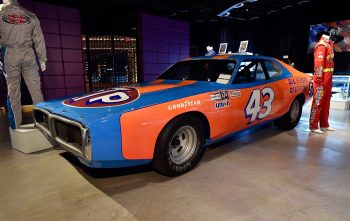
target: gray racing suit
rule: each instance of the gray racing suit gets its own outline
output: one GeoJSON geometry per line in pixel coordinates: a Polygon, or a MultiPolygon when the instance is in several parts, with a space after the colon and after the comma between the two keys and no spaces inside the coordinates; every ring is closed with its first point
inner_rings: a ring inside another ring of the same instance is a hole
{"type": "Polygon", "coordinates": [[[0,29],[1,59],[3,66],[2,71],[7,81],[8,95],[7,102],[10,125],[13,129],[20,127],[22,121],[21,104],[21,90],[20,92],[21,74],[25,82],[31,95],[33,103],[35,104],[43,101],[43,96],[41,90],[40,75],[39,77],[36,55],[37,55],[40,63],[44,63],[47,61],[46,54],[46,49],[44,39],[38,18],[34,13],[20,6],[17,2],[14,2],[3,6],[0,11],[0,29]],[[34,53],[33,45],[36,51],[34,53]]]}

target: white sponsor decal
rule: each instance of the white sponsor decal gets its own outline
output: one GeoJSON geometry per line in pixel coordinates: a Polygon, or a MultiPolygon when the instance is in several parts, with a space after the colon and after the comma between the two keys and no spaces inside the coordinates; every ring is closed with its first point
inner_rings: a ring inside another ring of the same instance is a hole
{"type": "Polygon", "coordinates": [[[212,94],[210,94],[210,97],[211,101],[222,100],[229,100],[228,91],[222,91],[212,94]]]}
{"type": "Polygon", "coordinates": [[[229,81],[231,77],[231,75],[224,74],[220,74],[216,82],[219,83],[223,84],[227,84],[229,81]]]}
{"type": "Polygon", "coordinates": [[[231,97],[241,97],[241,93],[239,89],[235,89],[237,90],[233,90],[231,93],[231,97]]]}
{"type": "Polygon", "coordinates": [[[176,104],[172,104],[168,106],[168,110],[169,110],[182,109],[180,108],[187,109],[185,108],[196,106],[201,104],[200,100],[192,101],[193,100],[188,100],[186,101],[185,101],[181,103],[176,104]]]}
{"type": "Polygon", "coordinates": [[[215,94],[211,94],[210,97],[211,101],[220,100],[221,100],[221,97],[219,93],[215,94]]]}
{"type": "Polygon", "coordinates": [[[316,88],[316,92],[315,97],[316,98],[315,102],[317,106],[319,106],[322,98],[323,96],[323,86],[320,86],[316,88]]]}
{"type": "Polygon", "coordinates": [[[316,77],[322,77],[323,67],[322,66],[318,66],[317,68],[316,66],[316,70],[315,73],[316,77]]]}

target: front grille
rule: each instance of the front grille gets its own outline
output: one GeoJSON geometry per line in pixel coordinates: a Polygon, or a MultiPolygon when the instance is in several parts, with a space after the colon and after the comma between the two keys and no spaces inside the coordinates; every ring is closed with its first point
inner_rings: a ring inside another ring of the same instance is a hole
{"type": "Polygon", "coordinates": [[[82,150],[82,132],[80,127],[73,125],[67,123],[56,119],[54,121],[55,132],[57,137],[61,139],[65,142],[75,146],[76,147],[81,150],[82,150]]]}
{"type": "Polygon", "coordinates": [[[47,114],[43,112],[38,110],[34,110],[34,116],[35,122],[39,124],[48,130],[49,130],[49,125],[48,116],[47,114]]]}
{"type": "Polygon", "coordinates": [[[86,138],[88,135],[88,129],[84,127],[81,123],[53,114],[45,110],[40,108],[34,107],[33,111],[34,121],[36,126],[49,137],[56,141],[59,145],[68,151],[72,152],[77,155],[84,158],[84,148],[87,144],[86,142],[86,138]]]}

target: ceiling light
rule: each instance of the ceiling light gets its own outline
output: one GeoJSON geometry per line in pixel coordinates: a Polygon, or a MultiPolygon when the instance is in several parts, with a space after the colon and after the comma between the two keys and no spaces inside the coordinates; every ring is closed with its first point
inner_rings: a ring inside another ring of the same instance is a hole
{"type": "Polygon", "coordinates": [[[244,0],[244,1],[237,3],[234,5],[225,10],[217,15],[217,16],[222,17],[228,17],[230,15],[230,11],[235,9],[242,8],[245,4],[246,3],[251,3],[259,1],[257,0],[244,0]]]}
{"type": "Polygon", "coordinates": [[[268,12],[267,13],[267,14],[271,14],[277,12],[279,10],[272,10],[268,12]]]}
{"type": "Polygon", "coordinates": [[[308,0],[301,0],[303,1],[299,1],[297,4],[301,5],[302,4],[311,2],[308,0]]]}
{"type": "Polygon", "coordinates": [[[282,6],[282,10],[286,10],[284,9],[295,7],[292,5],[288,5],[283,7],[282,6]]]}

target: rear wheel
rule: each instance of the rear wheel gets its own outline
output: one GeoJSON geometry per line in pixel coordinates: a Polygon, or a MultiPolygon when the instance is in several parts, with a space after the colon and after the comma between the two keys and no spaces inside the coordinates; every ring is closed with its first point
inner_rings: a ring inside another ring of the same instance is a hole
{"type": "Polygon", "coordinates": [[[183,116],[172,121],[162,130],[157,142],[154,155],[153,166],[155,170],[164,175],[169,176],[175,176],[180,175],[190,170],[198,163],[202,156],[204,151],[203,144],[204,140],[202,123],[199,119],[188,116],[183,116]]]}
{"type": "Polygon", "coordinates": [[[292,129],[298,124],[302,113],[302,103],[301,101],[298,97],[294,99],[288,112],[281,118],[275,121],[275,125],[280,128],[283,129],[288,129],[286,130],[292,129]]]}

